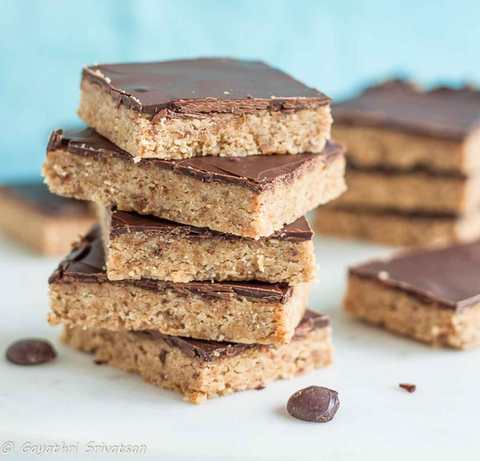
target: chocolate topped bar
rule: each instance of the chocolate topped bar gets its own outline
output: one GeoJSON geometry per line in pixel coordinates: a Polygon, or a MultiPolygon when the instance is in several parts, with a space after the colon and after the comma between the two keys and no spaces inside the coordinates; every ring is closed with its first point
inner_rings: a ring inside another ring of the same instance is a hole
{"type": "Polygon", "coordinates": [[[10,184],[0,187],[0,193],[8,196],[20,201],[34,210],[41,213],[52,217],[61,216],[89,216],[91,213],[87,202],[73,199],[65,198],[51,193],[45,184],[38,182],[28,182],[24,183],[10,184]]]}
{"type": "Polygon", "coordinates": [[[400,80],[393,80],[368,88],[357,97],[334,105],[333,114],[336,123],[340,124],[377,126],[424,135],[454,140],[463,140],[470,132],[479,127],[480,121],[480,90],[468,87],[454,88],[442,86],[427,90],[421,88],[408,81],[400,80]]]}
{"type": "MultiPolygon", "coordinates": [[[[160,234],[170,234],[181,235],[189,239],[219,238],[231,240],[238,240],[242,237],[222,233],[205,228],[200,228],[181,224],[152,216],[140,215],[136,213],[117,210],[112,210],[110,213],[111,218],[110,225],[110,234],[115,236],[135,232],[142,232],[160,234]]],[[[305,217],[301,217],[294,222],[285,226],[282,230],[276,232],[268,239],[274,239],[292,241],[308,241],[313,239],[313,233],[309,224],[305,217]]]]}
{"type": "MultiPolygon", "coordinates": [[[[193,358],[208,362],[226,357],[231,357],[239,354],[248,349],[269,348],[270,345],[246,344],[211,341],[165,335],[157,331],[147,330],[149,331],[134,332],[135,335],[148,337],[152,339],[160,339],[172,346],[181,349],[184,353],[193,358]]],[[[330,322],[328,317],[311,310],[307,310],[302,320],[296,328],[292,340],[303,338],[311,332],[315,330],[329,326],[330,322]]]]}
{"type": "Polygon", "coordinates": [[[429,302],[436,303],[448,308],[459,309],[471,306],[480,302],[480,242],[477,242],[438,249],[408,252],[386,260],[377,260],[350,268],[350,274],[360,277],[375,280],[389,287],[406,292],[429,302]]]}
{"type": "MultiPolygon", "coordinates": [[[[158,291],[169,289],[210,298],[225,298],[232,295],[265,302],[285,303],[292,296],[292,288],[284,283],[273,284],[258,282],[219,282],[215,283],[204,282],[177,283],[148,279],[117,281],[108,281],[112,284],[128,284],[149,290],[158,291]]],[[[77,282],[90,283],[97,283],[108,282],[105,267],[105,257],[104,250],[100,235],[100,230],[98,226],[94,226],[90,232],[79,242],[75,245],[72,251],[60,264],[56,270],[49,278],[49,283],[73,283],[77,282]]]]}
{"type": "MultiPolygon", "coordinates": [[[[198,157],[180,160],[167,160],[152,158],[140,160],[137,164],[163,169],[171,170],[177,173],[197,178],[205,182],[219,182],[235,184],[256,191],[262,191],[269,188],[279,181],[286,182],[293,180],[299,172],[313,164],[321,155],[326,164],[344,153],[344,148],[340,145],[328,142],[322,154],[272,155],[261,155],[244,158],[228,157],[198,157]]],[[[62,148],[73,154],[87,156],[99,156],[110,155],[119,157],[130,162],[134,162],[133,158],[127,153],[97,133],[93,129],[88,128],[78,131],[70,131],[56,130],[51,134],[47,149],[49,151],[62,148]]]]}
{"type": "Polygon", "coordinates": [[[322,93],[301,83],[288,75],[261,62],[229,59],[198,59],[143,63],[111,64],[88,66],[84,68],[82,79],[102,85],[120,103],[133,110],[147,114],[173,117],[217,113],[251,113],[258,110],[287,111],[318,107],[329,104],[329,98],[322,93]]]}

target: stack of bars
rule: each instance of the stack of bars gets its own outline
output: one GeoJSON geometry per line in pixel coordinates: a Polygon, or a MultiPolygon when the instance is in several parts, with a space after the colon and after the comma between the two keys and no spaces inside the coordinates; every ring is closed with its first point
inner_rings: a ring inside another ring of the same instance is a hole
{"type": "Polygon", "coordinates": [[[469,241],[480,237],[480,91],[468,87],[456,88],[439,87],[426,91],[402,79],[369,88],[357,97],[334,106],[333,113],[335,119],[334,138],[347,145],[347,176],[348,192],[330,206],[318,209],[315,231],[345,237],[354,237],[392,245],[409,246],[443,245],[448,243],[469,241]]]}
{"type": "Polygon", "coordinates": [[[77,132],[58,130],[51,135],[43,173],[51,190],[58,194],[97,202],[100,224],[81,240],[50,278],[51,324],[65,324],[63,340],[76,349],[94,353],[98,362],[141,374],[147,381],[182,393],[188,401],[195,402],[245,389],[260,389],[274,379],[287,378],[331,363],[331,334],[328,317],[307,309],[309,285],[315,274],[313,235],[304,213],[338,196],[345,190],[343,148],[329,141],[331,120],[327,96],[262,63],[220,59],[201,59],[160,63],[100,65],[84,68],[79,116],[91,127],[77,132]]]}

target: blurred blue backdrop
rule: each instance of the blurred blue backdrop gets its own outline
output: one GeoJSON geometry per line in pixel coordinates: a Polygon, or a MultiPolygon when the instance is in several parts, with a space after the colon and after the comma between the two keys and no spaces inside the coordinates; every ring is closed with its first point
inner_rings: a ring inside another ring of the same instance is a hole
{"type": "Polygon", "coordinates": [[[79,124],[75,114],[79,96],[80,69],[83,65],[102,62],[157,60],[185,57],[221,55],[266,60],[335,98],[344,96],[373,80],[400,73],[414,77],[424,83],[443,82],[480,81],[479,45],[480,41],[480,0],[447,1],[433,0],[396,2],[381,0],[237,0],[69,0],[0,0],[0,83],[1,87],[0,120],[4,128],[0,138],[1,156],[0,181],[31,177],[39,174],[48,135],[53,128],[79,124]]]}

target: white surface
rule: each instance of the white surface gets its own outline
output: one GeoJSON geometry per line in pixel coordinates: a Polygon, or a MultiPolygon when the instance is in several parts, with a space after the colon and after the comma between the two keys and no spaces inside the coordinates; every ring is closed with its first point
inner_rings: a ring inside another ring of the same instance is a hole
{"type": "Polygon", "coordinates": [[[57,362],[37,367],[18,367],[0,359],[0,458],[3,443],[8,439],[16,444],[15,454],[21,454],[25,442],[78,444],[78,452],[86,459],[85,451],[89,440],[108,445],[121,443],[146,444],[148,455],[164,460],[256,459],[327,460],[405,460],[405,455],[415,459],[479,459],[478,425],[480,372],[479,367],[480,351],[460,352],[433,349],[350,320],[339,308],[344,289],[345,271],[347,264],[387,252],[382,248],[323,239],[317,239],[318,282],[315,287],[311,305],[332,316],[336,353],[334,366],[294,380],[273,383],[266,390],[245,392],[196,406],[185,403],[174,393],[163,391],[144,383],[137,377],[103,366],[93,365],[91,357],[65,348],[57,340],[59,329],[50,328],[46,323],[47,301],[47,277],[56,265],[57,260],[34,257],[4,241],[0,241],[1,318],[0,325],[0,352],[16,339],[33,336],[50,338],[56,345],[60,354],[57,362]],[[287,399],[294,391],[311,384],[323,385],[340,391],[341,406],[335,419],[327,424],[304,423],[289,417],[284,409],[287,399]],[[412,382],[418,385],[417,393],[409,394],[397,388],[399,382],[412,382]]]}

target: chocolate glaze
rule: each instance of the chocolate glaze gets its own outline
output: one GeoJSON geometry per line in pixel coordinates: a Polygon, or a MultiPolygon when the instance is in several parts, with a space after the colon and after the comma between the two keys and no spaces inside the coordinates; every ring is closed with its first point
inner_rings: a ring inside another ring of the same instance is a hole
{"type": "Polygon", "coordinates": [[[460,309],[468,307],[480,302],[480,241],[472,243],[459,245],[444,248],[402,253],[390,259],[384,260],[375,260],[362,265],[352,267],[348,270],[351,275],[374,280],[391,288],[406,292],[419,298],[425,302],[434,303],[447,308],[460,309]]]}
{"type": "Polygon", "coordinates": [[[459,141],[463,140],[470,132],[479,126],[480,120],[480,91],[467,86],[457,89],[445,87],[436,87],[429,91],[422,89],[407,81],[401,80],[393,80],[368,88],[357,97],[334,105],[333,114],[336,124],[361,125],[367,125],[390,128],[401,131],[459,141]]]}
{"type": "MultiPolygon", "coordinates": [[[[266,345],[232,343],[203,340],[165,335],[156,331],[149,330],[140,332],[131,333],[138,336],[146,337],[153,340],[160,340],[165,342],[172,347],[176,347],[180,349],[188,356],[203,361],[210,362],[215,360],[238,355],[247,350],[252,349],[268,349],[274,347],[266,345]]],[[[302,320],[296,329],[292,340],[300,339],[305,337],[311,332],[315,330],[327,327],[330,323],[328,317],[313,311],[307,310],[302,320]]]]}
{"type": "Polygon", "coordinates": [[[88,202],[61,197],[50,192],[45,184],[38,182],[32,182],[28,183],[19,183],[0,186],[0,193],[11,197],[22,202],[36,211],[46,215],[54,217],[83,216],[89,216],[91,212],[88,206],[88,202]]]}
{"type": "MultiPolygon", "coordinates": [[[[111,210],[110,214],[111,218],[110,225],[110,236],[113,237],[124,234],[137,232],[146,233],[150,235],[172,235],[193,240],[194,239],[209,239],[213,238],[225,240],[246,240],[241,237],[222,233],[205,228],[200,228],[181,224],[152,216],[145,216],[132,212],[128,212],[117,210],[111,210]]],[[[305,217],[301,217],[294,222],[285,226],[267,239],[273,239],[299,242],[312,240],[313,233],[308,222],[305,217]]]]}
{"type": "Polygon", "coordinates": [[[301,83],[288,75],[261,62],[227,59],[204,58],[198,59],[143,63],[107,64],[84,67],[82,78],[102,86],[120,103],[133,110],[158,117],[178,117],[199,116],[215,113],[229,113],[238,114],[251,113],[259,110],[288,111],[319,107],[329,104],[330,99],[322,93],[301,83]]]}
{"type": "MultiPolygon", "coordinates": [[[[214,182],[234,184],[259,192],[269,188],[279,181],[286,182],[291,181],[307,169],[315,167],[321,163],[326,164],[344,153],[344,148],[340,145],[329,142],[321,154],[273,155],[261,155],[238,158],[216,157],[212,156],[178,160],[143,159],[134,164],[141,168],[159,168],[173,171],[178,174],[190,176],[205,182],[214,182]]],[[[134,162],[133,157],[97,133],[93,129],[88,128],[78,131],[69,131],[57,130],[51,134],[47,150],[63,149],[73,154],[101,158],[109,155],[117,157],[128,162],[134,162]]]]}
{"type": "Polygon", "coordinates": [[[60,264],[56,270],[49,278],[49,283],[100,283],[107,282],[114,285],[134,286],[154,291],[162,291],[168,289],[187,295],[193,294],[207,298],[217,299],[221,298],[228,299],[232,296],[274,303],[286,303],[294,290],[286,284],[280,283],[272,284],[254,281],[250,282],[219,282],[215,283],[203,282],[178,283],[146,279],[122,281],[108,281],[105,269],[105,256],[99,228],[97,224],[81,241],[76,244],[72,251],[60,264]]]}

